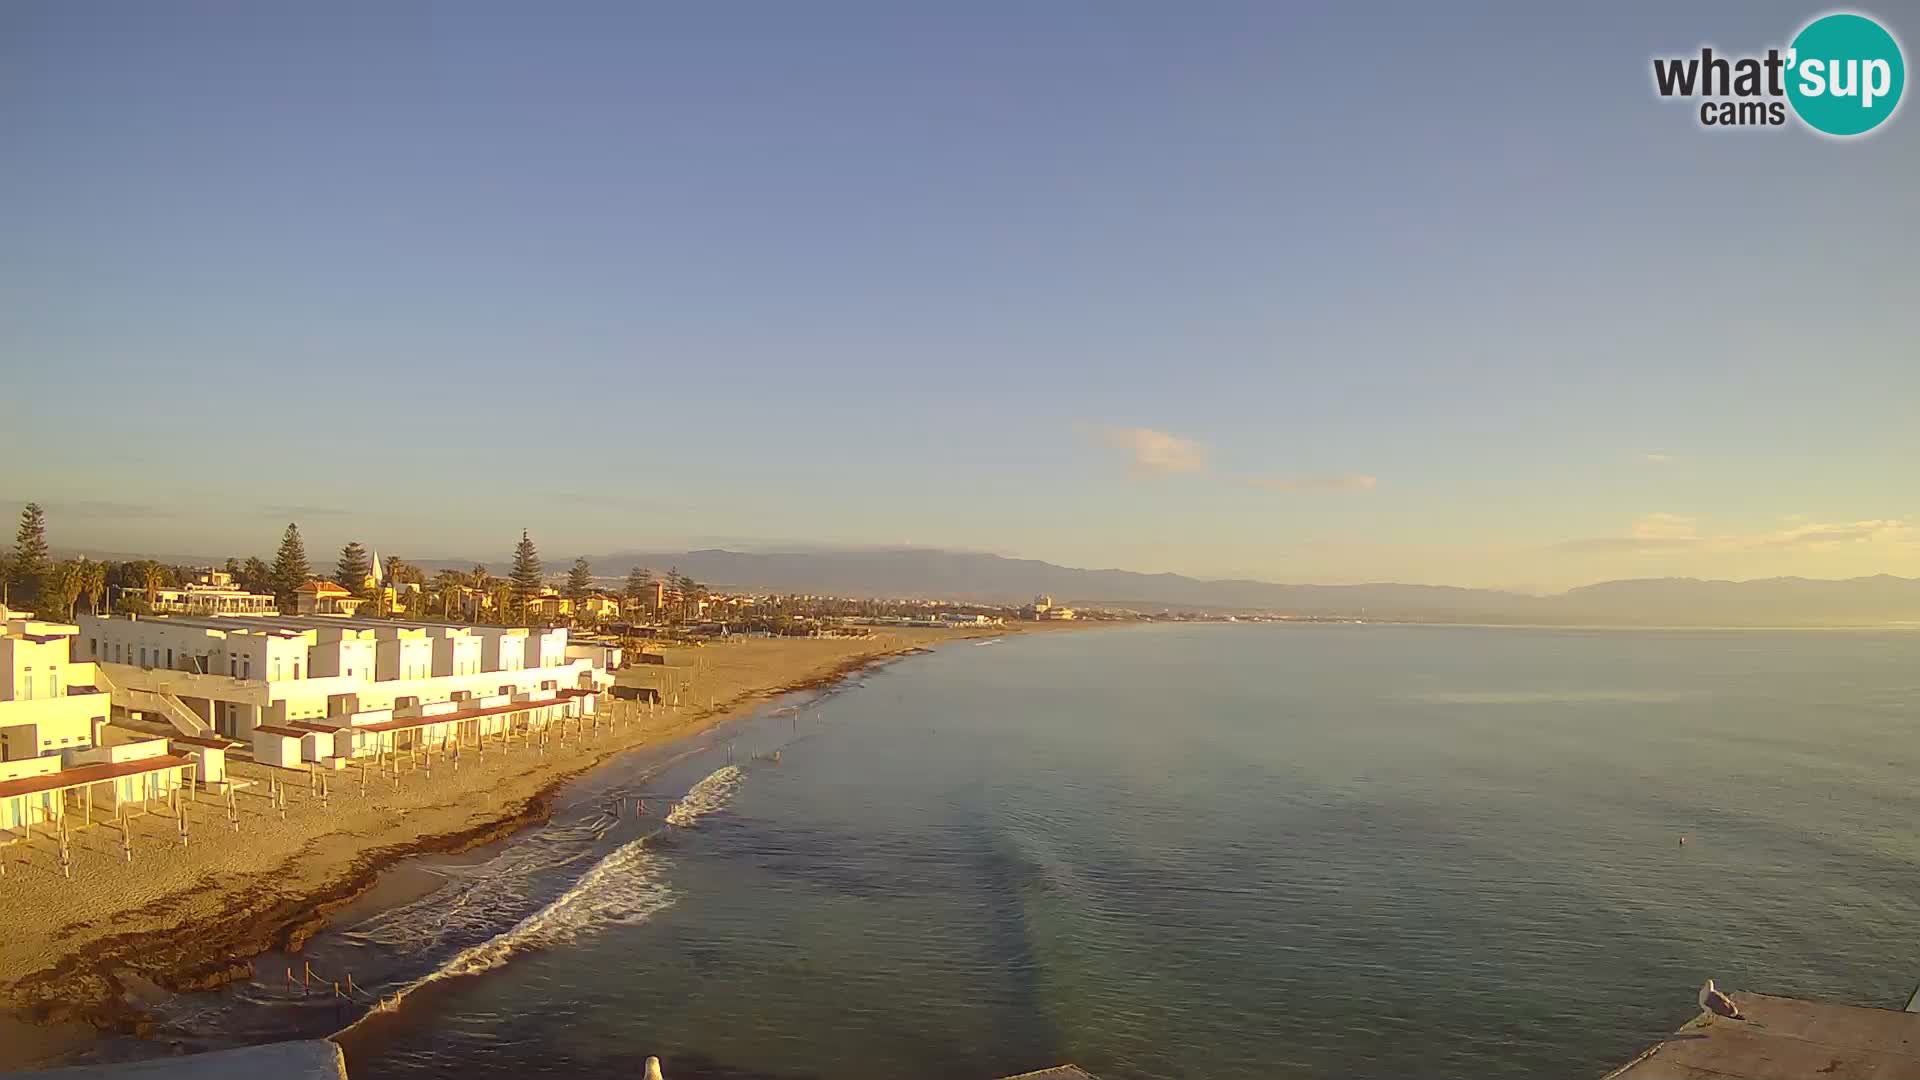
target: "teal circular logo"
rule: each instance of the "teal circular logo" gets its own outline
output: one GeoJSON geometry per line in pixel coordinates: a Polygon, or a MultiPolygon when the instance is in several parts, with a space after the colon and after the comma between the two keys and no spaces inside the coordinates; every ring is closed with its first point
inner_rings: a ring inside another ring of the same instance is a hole
{"type": "Polygon", "coordinates": [[[1896,110],[1904,85],[1904,64],[1900,47],[1891,34],[1874,20],[1858,14],[1838,13],[1821,17],[1804,27],[1790,44],[1787,95],[1800,119],[1819,132],[1841,137],[1867,133],[1885,121],[1896,110]]]}

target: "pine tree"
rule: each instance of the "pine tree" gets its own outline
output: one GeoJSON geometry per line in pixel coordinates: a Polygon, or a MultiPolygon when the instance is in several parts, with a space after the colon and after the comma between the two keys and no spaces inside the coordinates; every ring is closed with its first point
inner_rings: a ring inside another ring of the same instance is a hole
{"type": "Polygon", "coordinates": [[[524,529],[523,535],[516,547],[510,575],[511,595],[518,608],[517,614],[523,617],[529,600],[538,594],[542,583],[542,565],[536,548],[524,529]]]}
{"type": "Polygon", "coordinates": [[[311,570],[297,524],[291,523],[287,526],[270,572],[270,583],[282,613],[291,613],[296,610],[297,590],[311,578],[311,570]]]}
{"type": "Polygon", "coordinates": [[[52,568],[46,536],[46,521],[44,511],[37,503],[28,503],[21,512],[15,547],[8,564],[9,605],[20,610],[32,609],[38,602],[52,568]]]}
{"type": "Polygon", "coordinates": [[[371,559],[366,549],[358,541],[352,541],[343,546],[337,562],[334,581],[355,596],[369,596],[367,581],[371,574],[371,559]]]}
{"type": "Polygon", "coordinates": [[[568,574],[566,588],[566,595],[576,602],[583,600],[593,592],[593,583],[590,562],[583,556],[577,558],[568,574]]]}

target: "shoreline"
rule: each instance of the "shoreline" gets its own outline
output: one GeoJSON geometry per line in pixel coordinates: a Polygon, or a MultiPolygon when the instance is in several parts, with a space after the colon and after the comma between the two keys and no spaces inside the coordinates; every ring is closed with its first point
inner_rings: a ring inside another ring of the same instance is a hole
{"type": "MultiPolygon", "coordinates": [[[[631,668],[637,678],[694,671],[717,691],[711,704],[611,733],[563,758],[517,760],[536,763],[512,776],[525,793],[502,792],[483,774],[508,762],[506,756],[484,758],[463,787],[442,768],[443,799],[411,813],[463,820],[405,836],[407,806],[375,819],[369,836],[349,824],[293,839],[279,863],[233,871],[206,870],[149,899],[97,900],[86,911],[55,903],[57,918],[34,944],[46,947],[84,936],[85,940],[61,949],[53,963],[8,973],[0,988],[0,1069],[46,1067],[111,1036],[152,1037],[156,1023],[133,999],[129,979],[177,993],[209,990],[254,975],[252,961],[266,952],[297,952],[341,909],[368,893],[386,872],[413,855],[457,853],[504,839],[547,820],[563,787],[619,756],[638,750],[658,750],[701,736],[777,697],[829,687],[866,670],[952,642],[1033,633],[1034,627],[1003,628],[888,634],[876,640],[848,639],[812,663],[796,662],[792,643],[750,642],[672,651],[666,671],[631,668]],[[278,881],[310,863],[322,866],[291,890],[278,881]],[[735,669],[733,681],[705,667],[709,657],[735,669]],[[88,934],[102,920],[125,931],[88,934]],[[496,806],[479,805],[485,792],[505,797],[496,806]]],[[[92,878],[121,876],[127,886],[143,867],[102,866],[98,853],[85,859],[92,878]]],[[[17,852],[6,849],[10,873],[0,880],[0,904],[23,887],[17,852]]],[[[77,869],[74,882],[27,881],[51,898],[82,877],[77,869]]],[[[271,822],[262,810],[244,815],[248,825],[271,822]]],[[[11,960],[9,943],[0,942],[0,958],[11,960]]],[[[326,822],[309,808],[305,823],[326,822]]],[[[412,772],[392,792],[406,793],[412,772]]]]}

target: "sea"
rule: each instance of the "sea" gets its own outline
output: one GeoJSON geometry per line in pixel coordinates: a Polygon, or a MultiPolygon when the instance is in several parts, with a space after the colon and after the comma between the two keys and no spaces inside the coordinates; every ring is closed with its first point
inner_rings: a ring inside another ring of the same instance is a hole
{"type": "Polygon", "coordinates": [[[550,823],[473,853],[413,858],[297,955],[261,957],[253,982],[155,1002],[163,1040],[187,1049],[338,1031],[355,1080],[635,1077],[646,1055],[662,1057],[669,1080],[980,1080],[1072,1061],[1105,1079],[1597,1078],[1693,1016],[1699,984],[1899,1008],[1920,975],[1920,632],[1550,629],[1338,624],[1186,624],[965,641],[869,670],[829,690],[787,697],[697,740],[622,757],[567,787],[550,823]]]}

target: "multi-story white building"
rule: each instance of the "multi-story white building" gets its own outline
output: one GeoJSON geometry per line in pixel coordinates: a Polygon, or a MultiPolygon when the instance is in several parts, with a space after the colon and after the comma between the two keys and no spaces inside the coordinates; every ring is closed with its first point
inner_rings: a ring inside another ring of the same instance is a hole
{"type": "Polygon", "coordinates": [[[399,719],[432,706],[457,710],[483,698],[511,704],[561,692],[601,690],[612,678],[588,658],[567,658],[567,630],[455,626],[327,616],[171,617],[83,616],[72,646],[75,659],[98,662],[114,692],[115,707],[158,715],[191,735],[210,728],[230,738],[247,740],[258,726],[294,731],[301,722],[338,725],[359,714],[390,711],[399,719]]]}
{"type": "Polygon", "coordinates": [[[276,598],[270,594],[258,594],[234,587],[228,574],[209,572],[196,581],[179,588],[156,589],[151,601],[151,609],[156,614],[183,614],[262,615],[277,613],[276,598]]]}
{"type": "Polygon", "coordinates": [[[64,751],[87,750],[95,745],[109,714],[108,698],[96,689],[96,666],[90,662],[75,662],[71,642],[78,629],[75,625],[43,621],[0,607],[4,630],[0,635],[0,762],[47,756],[56,758],[64,751]]]}

